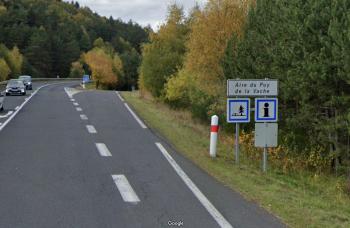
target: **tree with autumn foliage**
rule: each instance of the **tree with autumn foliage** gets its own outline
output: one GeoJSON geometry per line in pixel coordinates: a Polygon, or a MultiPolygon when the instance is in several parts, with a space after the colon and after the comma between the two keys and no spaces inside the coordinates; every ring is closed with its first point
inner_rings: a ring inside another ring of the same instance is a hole
{"type": "Polygon", "coordinates": [[[184,66],[180,72],[172,77],[168,82],[166,98],[173,103],[182,103],[183,105],[190,106],[194,115],[202,119],[208,119],[209,113],[218,111],[222,112],[225,107],[223,100],[225,93],[226,82],[221,62],[228,42],[233,34],[241,36],[246,19],[247,12],[251,1],[214,0],[210,0],[203,10],[196,9],[191,16],[190,30],[191,30],[186,46],[188,50],[185,57],[184,66]],[[184,91],[182,94],[177,91],[184,91]]]}
{"type": "Polygon", "coordinates": [[[100,37],[94,42],[95,46],[92,50],[82,55],[82,61],[86,63],[89,67],[92,73],[92,79],[96,82],[96,86],[102,85],[102,87],[110,89],[114,89],[118,87],[118,82],[122,76],[123,70],[123,66],[120,58],[118,54],[113,52],[113,47],[111,50],[109,44],[104,42],[100,37]]]}
{"type": "Polygon", "coordinates": [[[6,80],[7,80],[8,77],[11,71],[6,62],[5,59],[1,58],[0,59],[0,82],[6,80]]]}
{"type": "Polygon", "coordinates": [[[71,66],[70,74],[70,78],[81,78],[85,73],[82,63],[79,61],[75,61],[77,62],[73,62],[71,66]]]}
{"type": "Polygon", "coordinates": [[[2,69],[0,70],[2,75],[0,77],[2,80],[6,80],[10,78],[16,78],[21,74],[22,70],[23,61],[23,57],[19,50],[16,46],[11,50],[6,47],[5,45],[1,44],[0,45],[0,51],[1,67],[2,69]]]}
{"type": "Polygon", "coordinates": [[[185,41],[187,40],[188,28],[184,15],[183,8],[176,5],[170,5],[168,16],[166,23],[162,25],[157,33],[150,33],[150,43],[143,45],[143,60],[140,69],[140,88],[145,89],[151,92],[153,96],[158,97],[163,96],[165,92],[164,89],[165,84],[171,75],[175,74],[182,67],[184,55],[186,51],[185,41]]]}

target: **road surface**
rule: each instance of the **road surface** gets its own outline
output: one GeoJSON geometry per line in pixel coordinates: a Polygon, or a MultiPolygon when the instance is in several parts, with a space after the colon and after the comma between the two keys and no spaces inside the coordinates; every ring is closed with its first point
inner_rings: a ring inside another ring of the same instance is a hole
{"type": "MultiPolygon", "coordinates": [[[[5,109],[0,115],[7,116],[0,119],[0,222],[0,228],[32,228],[63,227],[100,228],[119,227],[124,228],[151,227],[236,227],[285,227],[278,219],[215,180],[168,146],[166,142],[153,134],[115,91],[82,91],[74,88],[78,83],[70,82],[50,85],[42,88],[33,96],[21,97],[6,97],[5,109]]],[[[34,91],[43,84],[35,83],[34,91]]]]}

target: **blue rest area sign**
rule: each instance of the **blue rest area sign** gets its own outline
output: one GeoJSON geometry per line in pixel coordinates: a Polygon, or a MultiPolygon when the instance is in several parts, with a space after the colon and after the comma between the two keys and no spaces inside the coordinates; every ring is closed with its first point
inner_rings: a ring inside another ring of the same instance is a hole
{"type": "Polygon", "coordinates": [[[230,123],[246,123],[250,122],[250,99],[248,98],[231,98],[227,100],[227,122],[230,123]]]}
{"type": "Polygon", "coordinates": [[[255,121],[258,122],[277,122],[278,120],[278,98],[256,98],[255,101],[255,121]]]}
{"type": "Polygon", "coordinates": [[[88,75],[84,75],[82,80],[84,84],[85,83],[88,83],[90,80],[90,76],[88,75]]]}

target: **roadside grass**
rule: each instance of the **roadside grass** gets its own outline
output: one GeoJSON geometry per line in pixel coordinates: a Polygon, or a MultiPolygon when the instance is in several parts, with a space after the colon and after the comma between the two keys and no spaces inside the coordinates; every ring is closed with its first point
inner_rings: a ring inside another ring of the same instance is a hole
{"type": "Polygon", "coordinates": [[[278,217],[287,225],[293,227],[350,227],[350,197],[344,193],[345,177],[337,177],[325,175],[316,175],[303,171],[287,174],[270,166],[267,174],[261,173],[259,164],[250,160],[244,156],[244,148],[241,149],[240,165],[236,166],[234,162],[232,137],[224,136],[220,133],[218,148],[218,158],[212,160],[209,156],[209,124],[205,126],[193,120],[188,112],[169,109],[166,105],[147,99],[141,99],[137,92],[123,92],[122,95],[126,100],[137,112],[147,125],[158,132],[174,145],[177,150],[209,174],[231,188],[241,193],[247,200],[255,202],[278,217]]]}
{"type": "Polygon", "coordinates": [[[90,82],[92,83],[88,83],[85,85],[85,89],[90,90],[95,90],[96,88],[96,83],[94,82],[90,82]]]}

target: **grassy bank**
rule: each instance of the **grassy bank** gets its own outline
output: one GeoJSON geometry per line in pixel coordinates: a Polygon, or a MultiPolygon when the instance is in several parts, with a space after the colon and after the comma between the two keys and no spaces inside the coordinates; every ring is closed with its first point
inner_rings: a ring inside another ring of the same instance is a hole
{"type": "Polygon", "coordinates": [[[149,100],[140,99],[137,93],[125,92],[121,94],[134,108],[147,124],[168,139],[176,148],[180,152],[208,173],[226,185],[238,191],[248,199],[256,202],[266,209],[279,217],[288,225],[294,227],[350,227],[350,197],[343,192],[344,178],[340,177],[312,175],[305,172],[295,173],[287,175],[278,170],[270,168],[267,174],[263,174],[257,166],[251,164],[248,159],[244,157],[244,149],[242,152],[240,167],[233,164],[233,148],[232,141],[225,137],[220,137],[218,149],[218,158],[214,160],[210,158],[208,154],[209,142],[209,126],[202,125],[192,120],[189,113],[181,111],[176,111],[169,109],[166,105],[149,100]]]}

